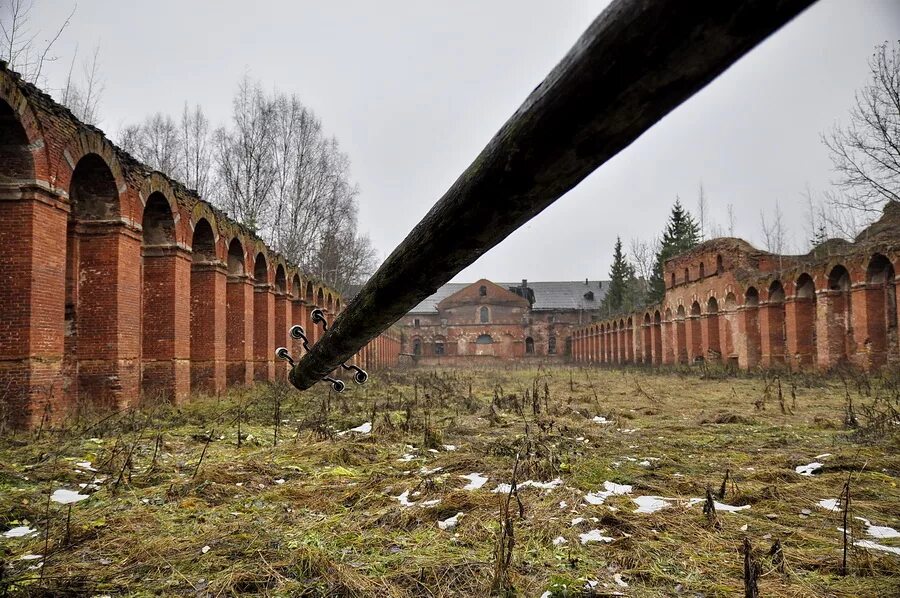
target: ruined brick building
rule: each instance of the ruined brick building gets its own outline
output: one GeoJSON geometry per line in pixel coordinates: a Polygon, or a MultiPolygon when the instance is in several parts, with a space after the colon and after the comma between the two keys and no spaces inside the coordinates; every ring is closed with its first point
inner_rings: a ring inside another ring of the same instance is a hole
{"type": "MultiPolygon", "coordinates": [[[[99,129],[80,123],[69,111],[0,63],[0,417],[27,426],[47,415],[57,417],[76,405],[123,407],[133,403],[142,393],[179,401],[193,392],[219,392],[228,386],[285,377],[286,365],[273,357],[277,346],[287,346],[296,358],[303,351],[289,339],[288,328],[299,322],[317,339],[320,329],[306,324],[312,308],[323,308],[329,320],[342,310],[342,299],[336,291],[288,263],[251,232],[232,221],[184,186],[144,166],[112,144],[99,129]]],[[[356,361],[368,369],[395,362],[399,349],[399,336],[390,331],[364,348],[356,361]]]]}
{"type": "Polygon", "coordinates": [[[862,232],[853,242],[831,239],[802,256],[775,255],[756,249],[741,239],[723,238],[707,241],[665,263],[665,300],[644,310],[592,323],[575,331],[572,344],[576,363],[623,363],[672,364],[702,361],[723,362],[745,369],[758,367],[827,370],[846,365],[867,370],[900,366],[900,339],[897,334],[900,309],[897,299],[900,267],[900,203],[888,204],[879,220],[862,232]]]}
{"type": "Polygon", "coordinates": [[[496,283],[483,279],[471,284],[455,283],[446,284],[412,310],[401,320],[403,327],[403,352],[413,356],[418,363],[439,364],[471,364],[499,360],[537,358],[562,360],[572,352],[567,343],[575,329],[597,318],[602,300],[606,292],[606,284],[599,281],[587,281],[496,283]]]}

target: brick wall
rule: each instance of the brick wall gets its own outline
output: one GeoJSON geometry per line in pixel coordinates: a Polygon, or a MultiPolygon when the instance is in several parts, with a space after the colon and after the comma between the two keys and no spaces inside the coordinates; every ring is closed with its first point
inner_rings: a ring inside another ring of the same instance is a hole
{"type": "MultiPolygon", "coordinates": [[[[100,130],[80,123],[69,111],[0,63],[0,414],[19,427],[33,425],[45,417],[57,419],[78,408],[125,407],[137,403],[142,393],[175,401],[183,400],[193,392],[217,393],[232,385],[286,378],[286,367],[273,356],[276,346],[288,346],[295,358],[301,353],[288,342],[287,330],[293,323],[307,324],[308,311],[319,306],[333,318],[343,304],[337,292],[292,266],[248,230],[236,224],[183,185],[145,167],[110,143],[100,130]]],[[[390,332],[364,350],[374,358],[372,368],[395,364],[400,337],[390,332]]]]}

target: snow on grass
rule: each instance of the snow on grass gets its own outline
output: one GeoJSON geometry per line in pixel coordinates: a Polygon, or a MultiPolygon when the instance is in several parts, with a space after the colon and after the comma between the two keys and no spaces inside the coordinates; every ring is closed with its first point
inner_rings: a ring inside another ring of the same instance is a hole
{"type": "MultiPolygon", "coordinates": [[[[750,509],[752,505],[744,505],[738,506],[730,505],[714,501],[714,505],[717,512],[736,512],[750,509]]],[[[706,502],[706,498],[690,498],[687,507],[706,502]]]]}
{"type": "Polygon", "coordinates": [[[64,489],[61,488],[54,491],[51,496],[52,501],[62,504],[72,504],[87,499],[91,495],[84,495],[72,490],[64,489]]]}
{"type": "Polygon", "coordinates": [[[592,542],[600,542],[609,543],[615,540],[611,537],[604,535],[605,530],[594,529],[585,533],[579,534],[580,541],[582,545],[592,542]]]}
{"type": "Polygon", "coordinates": [[[611,420],[608,420],[608,419],[602,416],[596,416],[591,420],[595,423],[603,425],[608,424],[610,424],[615,423],[611,420]]]}
{"type": "Polygon", "coordinates": [[[24,561],[33,560],[38,560],[44,557],[41,556],[43,555],[33,554],[26,554],[19,557],[19,560],[26,560],[24,561]]]}
{"type": "Polygon", "coordinates": [[[415,455],[410,453],[406,453],[396,460],[402,462],[408,462],[414,460],[418,458],[420,458],[415,455]]]}
{"type": "Polygon", "coordinates": [[[839,499],[823,499],[818,501],[817,505],[821,508],[826,510],[835,512],[840,511],[840,503],[839,499]]]}
{"type": "Polygon", "coordinates": [[[632,499],[633,501],[638,507],[635,511],[635,513],[643,513],[650,514],[669,507],[672,506],[671,499],[655,496],[639,496],[632,499]]]}
{"type": "Polygon", "coordinates": [[[616,584],[621,587],[627,587],[630,585],[622,579],[622,575],[623,574],[618,573],[614,574],[613,579],[616,584]]]}
{"type": "Polygon", "coordinates": [[[489,478],[484,476],[480,473],[473,473],[469,474],[460,476],[461,478],[469,480],[469,484],[468,484],[462,489],[467,490],[475,490],[479,489],[487,482],[489,478]]]}
{"type": "Polygon", "coordinates": [[[446,530],[453,529],[458,524],[459,518],[465,514],[459,511],[457,514],[444,520],[438,522],[438,527],[442,530],[446,530]]]}
{"type": "Polygon", "coordinates": [[[795,472],[801,475],[806,476],[811,476],[817,471],[823,467],[823,463],[816,461],[805,465],[800,465],[795,467],[795,472]]]}
{"type": "Polygon", "coordinates": [[[854,542],[854,546],[879,551],[900,555],[900,547],[882,545],[870,540],[858,540],[854,542]]]}
{"type": "Polygon", "coordinates": [[[442,448],[446,451],[451,452],[457,450],[457,446],[448,444],[447,445],[443,445],[442,448]]]}
{"type": "Polygon", "coordinates": [[[402,507],[410,507],[415,505],[417,503],[408,501],[409,493],[409,489],[397,496],[393,498],[397,499],[402,507]]]}
{"type": "Polygon", "coordinates": [[[10,538],[27,537],[36,533],[38,531],[28,526],[20,526],[9,529],[2,535],[6,538],[10,538]]]}
{"type": "Polygon", "coordinates": [[[552,542],[554,546],[559,546],[567,543],[567,541],[563,536],[559,536],[555,538],[554,538],[552,542]]]}
{"type": "Polygon", "coordinates": [[[352,433],[361,434],[365,435],[371,433],[372,429],[372,422],[365,422],[359,426],[340,432],[338,432],[338,436],[343,436],[352,433]]]}
{"type": "Polygon", "coordinates": [[[76,467],[92,472],[97,472],[98,470],[93,467],[91,461],[82,461],[80,462],[76,462],[75,465],[76,467]]]}
{"type": "Polygon", "coordinates": [[[866,533],[870,536],[881,539],[897,538],[900,537],[900,532],[891,527],[873,525],[868,519],[858,516],[854,518],[861,521],[867,526],[866,533]]]}
{"type": "Polygon", "coordinates": [[[587,503],[594,505],[599,505],[604,503],[609,496],[618,495],[630,494],[634,488],[630,485],[618,484],[608,481],[603,482],[604,490],[586,494],[584,498],[587,503]]]}

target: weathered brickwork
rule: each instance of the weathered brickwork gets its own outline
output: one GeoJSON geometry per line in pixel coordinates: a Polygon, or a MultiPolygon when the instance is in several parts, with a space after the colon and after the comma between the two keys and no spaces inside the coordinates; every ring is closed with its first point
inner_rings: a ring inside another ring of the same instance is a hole
{"type": "MultiPolygon", "coordinates": [[[[331,320],[342,308],[337,292],[292,266],[249,231],[235,223],[179,183],[147,168],[113,145],[100,130],[80,123],[71,113],[0,63],[0,417],[18,426],[32,425],[45,417],[57,419],[78,406],[122,408],[135,403],[142,394],[179,402],[193,392],[219,393],[230,385],[286,378],[286,364],[274,360],[275,347],[287,346],[295,358],[303,354],[301,347],[290,341],[286,331],[294,322],[307,326],[310,311],[319,306],[331,320]]],[[[396,363],[400,338],[391,332],[373,341],[357,358],[373,369],[396,363]]]]}
{"type": "Polygon", "coordinates": [[[574,362],[611,364],[640,363],[656,365],[699,362],[723,362],[742,368],[789,368],[795,370],[828,370],[844,366],[868,370],[900,366],[900,340],[898,336],[900,268],[900,204],[889,204],[879,220],[860,234],[854,242],[830,240],[803,256],[780,256],[758,250],[742,240],[730,238],[713,239],[665,264],[666,292],[663,302],[646,310],[595,323],[577,330],[572,338],[574,362]]]}
{"type": "Polygon", "coordinates": [[[527,280],[515,285],[499,284],[483,279],[471,284],[445,285],[434,295],[408,313],[401,321],[403,328],[403,353],[412,357],[416,363],[427,365],[473,365],[496,361],[530,359],[563,361],[572,353],[566,340],[581,326],[597,317],[605,286],[598,281],[572,282],[539,282],[529,284],[527,280]]]}

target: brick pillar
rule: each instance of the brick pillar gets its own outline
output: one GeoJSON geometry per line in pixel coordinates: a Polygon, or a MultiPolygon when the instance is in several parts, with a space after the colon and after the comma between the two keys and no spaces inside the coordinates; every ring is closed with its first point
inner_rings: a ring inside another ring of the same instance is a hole
{"type": "Polygon", "coordinates": [[[785,335],[787,359],[792,369],[801,369],[813,367],[816,361],[816,315],[816,303],[814,298],[795,297],[787,300],[785,304],[785,335]]]}
{"type": "Polygon", "coordinates": [[[107,407],[124,407],[137,399],[141,390],[142,297],[141,260],[142,250],[140,233],[120,223],[85,222],[76,225],[78,248],[77,305],[75,309],[75,326],[77,330],[77,389],[79,400],[107,407]]]}
{"type": "Polygon", "coordinates": [[[0,321],[0,388],[4,389],[0,406],[0,417],[6,416],[14,427],[25,427],[37,424],[46,412],[61,411],[59,403],[64,400],[61,373],[65,334],[64,323],[67,207],[54,195],[38,187],[16,185],[12,188],[0,188],[0,321]]]}
{"type": "Polygon", "coordinates": [[[784,303],[779,302],[775,303],[764,303],[760,305],[758,313],[761,338],[760,346],[761,350],[760,362],[763,367],[774,367],[784,363],[785,346],[784,341],[784,303]]]}
{"type": "MultiPolygon", "coordinates": [[[[288,331],[291,325],[288,318],[292,317],[291,301],[290,296],[282,292],[276,294],[275,298],[274,319],[274,344],[276,348],[281,347],[286,347],[290,352],[291,346],[291,341],[288,331]]],[[[286,381],[290,365],[285,361],[276,358],[275,363],[275,374],[276,380],[286,381]]]]}
{"type": "Polygon", "coordinates": [[[703,344],[701,320],[699,315],[688,316],[686,328],[687,352],[688,362],[692,364],[698,356],[703,356],[703,351],[702,344],[703,344]]]}
{"type": "Polygon", "coordinates": [[[687,319],[684,317],[675,320],[675,354],[676,362],[680,364],[689,363],[690,358],[688,350],[688,339],[687,335],[688,329],[687,319]]]}
{"type": "Polygon", "coordinates": [[[708,360],[713,362],[717,361],[716,354],[721,355],[722,351],[720,342],[719,317],[718,313],[708,313],[700,316],[701,328],[701,354],[705,360],[708,360]]]}
{"type": "Polygon", "coordinates": [[[883,284],[875,284],[862,286],[853,289],[851,296],[853,304],[853,330],[858,332],[859,341],[856,346],[856,354],[853,362],[859,367],[866,370],[875,370],[887,364],[888,360],[888,345],[891,341],[888,328],[887,309],[894,309],[894,305],[889,305],[887,301],[887,290],[883,284]]]}
{"type": "Polygon", "coordinates": [[[594,354],[594,363],[598,365],[601,361],[601,342],[602,334],[599,325],[597,325],[594,330],[593,346],[594,354]]]}
{"type": "Polygon", "coordinates": [[[759,317],[759,308],[755,304],[739,308],[738,318],[736,346],[739,367],[743,369],[750,369],[755,367],[760,363],[761,341],[759,317]]]}
{"type": "MultiPolygon", "coordinates": [[[[291,302],[291,317],[290,326],[297,325],[302,326],[306,331],[306,314],[305,303],[303,299],[293,299],[291,302]]],[[[305,353],[302,340],[295,340],[291,339],[288,341],[292,344],[287,345],[295,361],[302,357],[305,353]]]]}
{"type": "Polygon", "coordinates": [[[675,363],[675,355],[674,324],[672,320],[662,320],[660,324],[660,337],[661,364],[666,365],[671,365],[675,363]]]}
{"type": "Polygon", "coordinates": [[[224,264],[216,262],[192,263],[191,274],[191,317],[190,321],[191,387],[192,392],[219,393],[226,388],[226,367],[227,301],[226,297],[227,273],[224,264]]]}
{"type": "Polygon", "coordinates": [[[826,290],[817,292],[816,332],[817,336],[817,355],[819,367],[825,369],[831,368],[848,361],[848,327],[850,323],[847,316],[852,313],[849,292],[826,290]]]}
{"type": "Polygon", "coordinates": [[[144,395],[169,401],[179,401],[188,397],[190,392],[190,311],[191,255],[179,247],[158,247],[152,246],[143,248],[142,321],[142,391],[144,395]]]}
{"type": "Polygon", "coordinates": [[[253,341],[254,335],[253,308],[254,298],[253,285],[249,275],[228,275],[226,290],[227,303],[226,312],[227,325],[226,330],[226,361],[227,382],[229,386],[250,384],[253,379],[253,341]]]}
{"type": "Polygon", "coordinates": [[[626,353],[625,355],[626,363],[635,363],[635,358],[634,327],[625,327],[625,345],[626,353]]]}
{"type": "Polygon", "coordinates": [[[653,327],[652,323],[647,323],[643,325],[642,332],[642,360],[644,364],[649,365],[654,363],[654,354],[653,347],[654,343],[653,338],[653,327]]]}
{"type": "Polygon", "coordinates": [[[253,337],[254,381],[274,381],[274,361],[275,339],[274,325],[275,315],[275,300],[274,289],[271,284],[256,284],[254,288],[253,305],[253,314],[254,330],[253,337]]]}

